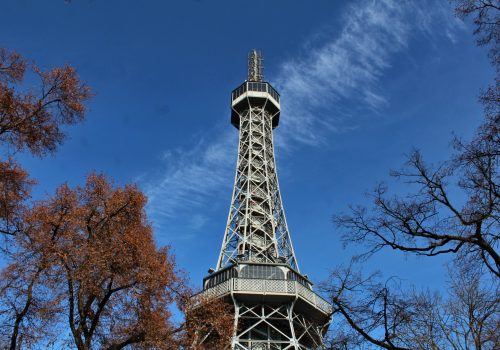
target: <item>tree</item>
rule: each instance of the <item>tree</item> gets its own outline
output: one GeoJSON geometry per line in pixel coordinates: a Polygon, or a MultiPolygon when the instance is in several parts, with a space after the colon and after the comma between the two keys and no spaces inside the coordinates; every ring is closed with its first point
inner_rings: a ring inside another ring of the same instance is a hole
{"type": "Polygon", "coordinates": [[[3,251],[8,264],[0,273],[0,348],[13,350],[43,347],[61,343],[68,347],[80,349],[121,349],[126,347],[139,349],[222,348],[226,345],[232,332],[233,322],[229,306],[222,301],[203,298],[202,302],[196,301],[186,279],[177,268],[173,257],[168,248],[157,248],[144,209],[146,198],[135,185],[116,187],[102,175],[90,175],[85,185],[71,188],[67,185],[60,186],[53,197],[37,202],[30,202],[30,190],[35,183],[11,155],[25,150],[38,157],[54,151],[64,138],[63,125],[71,125],[83,120],[85,113],[84,103],[91,95],[89,87],[80,81],[74,69],[69,66],[44,71],[32,64],[30,71],[41,79],[40,93],[22,89],[22,83],[29,64],[20,54],[0,48],[0,143],[4,148],[6,159],[0,159],[0,232],[10,242],[3,251]],[[176,302],[186,316],[183,322],[173,322],[170,311],[176,302]]]}
{"type": "MultiPolygon", "coordinates": [[[[41,84],[39,93],[23,90],[22,83],[25,77],[28,65],[27,60],[19,54],[0,47],[0,145],[4,146],[6,153],[11,153],[25,149],[37,156],[42,156],[49,152],[53,152],[65,137],[60,126],[74,124],[83,120],[85,113],[84,102],[91,97],[90,87],[80,81],[74,68],[67,65],[50,70],[44,71],[35,65],[31,65],[31,72],[39,77],[41,84]]],[[[29,198],[31,187],[34,183],[12,157],[0,159],[0,234],[11,235],[18,233],[20,223],[19,218],[25,208],[25,200],[29,198]]]]}
{"type": "Polygon", "coordinates": [[[58,307],[58,301],[52,298],[42,286],[50,284],[50,277],[43,264],[31,265],[29,261],[15,261],[1,271],[0,278],[0,343],[4,344],[0,349],[13,349],[30,348],[42,339],[46,339],[46,345],[50,344],[53,337],[51,329],[55,324],[58,307]]]}
{"type": "Polygon", "coordinates": [[[183,349],[191,349],[196,350],[209,349],[227,349],[233,336],[234,324],[234,311],[232,305],[221,299],[212,298],[202,294],[185,298],[181,308],[185,314],[185,319],[183,327],[183,333],[180,344],[183,349]]]}
{"type": "Polygon", "coordinates": [[[500,25],[500,21],[498,17],[498,11],[500,10],[500,6],[497,1],[493,0],[450,0],[450,2],[455,4],[455,14],[459,17],[463,19],[471,16],[475,16],[473,20],[475,27],[474,33],[477,37],[477,44],[480,46],[492,46],[489,53],[492,64],[498,68],[499,64],[500,52],[498,46],[500,42],[500,33],[499,29],[500,25]]]}
{"type": "Polygon", "coordinates": [[[21,223],[20,219],[25,208],[25,201],[30,197],[31,187],[35,182],[29,178],[27,172],[20,167],[11,157],[6,161],[0,161],[0,233],[6,235],[15,235],[21,228],[21,223]]]}
{"type": "MultiPolygon", "coordinates": [[[[41,156],[49,152],[53,152],[65,137],[60,127],[65,124],[73,124],[83,120],[85,112],[84,102],[91,96],[90,88],[80,81],[74,69],[69,66],[44,71],[35,65],[28,65],[26,59],[19,54],[0,47],[0,145],[5,146],[3,154],[9,157],[0,160],[0,233],[6,236],[14,236],[22,232],[26,223],[22,220],[28,209],[27,201],[34,181],[30,179],[28,173],[13,159],[12,154],[18,151],[27,150],[34,155],[41,156]],[[39,92],[23,89],[22,84],[29,66],[31,72],[39,77],[41,84],[39,92]]],[[[2,271],[1,294],[4,299],[0,309],[0,317],[12,320],[12,328],[8,331],[11,336],[8,340],[9,348],[15,349],[20,327],[23,323],[30,323],[33,332],[25,338],[25,343],[29,343],[43,333],[48,321],[52,319],[51,314],[44,311],[51,302],[41,297],[45,293],[33,293],[36,286],[44,277],[45,262],[32,266],[23,262],[12,264],[2,271]],[[37,319],[31,318],[32,314],[44,315],[37,319]],[[24,303],[17,302],[24,299],[24,303]]],[[[9,247],[10,251],[3,250],[7,258],[16,253],[17,247],[9,247]]]]}
{"type": "Polygon", "coordinates": [[[353,269],[353,264],[346,268],[339,267],[331,273],[329,279],[320,287],[328,296],[332,303],[333,309],[332,315],[334,322],[330,327],[332,332],[325,342],[328,349],[344,349],[363,348],[363,344],[370,343],[384,349],[397,350],[408,350],[399,339],[400,332],[409,322],[411,304],[399,294],[389,290],[388,281],[384,284],[376,281],[376,273],[366,277],[353,269]]]}
{"type": "MultiPolygon", "coordinates": [[[[336,332],[329,342],[329,349],[376,348],[394,350],[417,349],[480,349],[484,350],[497,349],[500,345],[498,330],[500,326],[499,308],[500,258],[498,250],[500,235],[499,157],[500,153],[500,90],[498,76],[494,85],[481,92],[479,100],[484,106],[485,119],[469,143],[457,138],[453,141],[454,153],[450,159],[433,166],[426,163],[418,150],[411,151],[404,169],[390,173],[398,179],[406,182],[414,191],[408,194],[389,197],[387,185],[380,184],[371,195],[374,204],[370,207],[355,206],[346,214],[334,216],[334,221],[342,231],[342,239],[346,244],[363,243],[368,250],[359,258],[365,258],[386,247],[402,252],[424,256],[448,255],[454,258],[449,266],[449,289],[446,297],[428,291],[420,292],[403,288],[395,278],[382,282],[376,275],[364,276],[352,267],[336,269],[323,287],[332,302],[335,323],[332,327],[336,332]]],[[[463,18],[473,14],[479,46],[488,46],[490,59],[497,72],[500,66],[499,52],[500,30],[499,7],[497,2],[485,0],[456,0],[456,13],[463,18]]]]}
{"type": "Polygon", "coordinates": [[[427,291],[418,292],[413,289],[404,289],[398,279],[394,278],[381,282],[376,273],[366,277],[351,264],[348,268],[337,268],[331,275],[329,280],[323,285],[323,291],[328,294],[333,305],[333,316],[334,322],[330,327],[331,333],[326,343],[326,348],[331,350],[377,348],[392,350],[410,350],[463,349],[490,350],[497,349],[500,344],[498,329],[500,325],[499,286],[484,278],[480,267],[476,266],[463,267],[457,271],[455,266],[451,266],[447,298],[445,299],[438,293],[427,291]]]}
{"type": "MultiPolygon", "coordinates": [[[[451,159],[433,167],[425,163],[420,152],[416,150],[409,155],[406,167],[399,171],[392,172],[393,176],[415,186],[416,191],[406,196],[387,197],[387,187],[383,184],[378,186],[372,195],[374,206],[369,210],[362,206],[353,207],[350,214],[336,216],[333,221],[344,230],[343,238],[345,242],[363,242],[368,244],[370,254],[385,247],[419,255],[432,256],[454,253],[465,259],[480,260],[495,276],[500,277],[500,256],[498,250],[500,226],[499,156],[500,152],[500,89],[498,84],[480,96],[485,108],[485,121],[478,129],[473,139],[468,143],[456,138],[454,142],[455,153],[451,159]],[[461,196],[452,196],[451,192],[461,192],[461,196]],[[455,197],[466,198],[465,202],[453,198],[455,197]]],[[[500,35],[500,24],[496,24],[492,27],[494,39],[500,35]]],[[[495,24],[498,20],[498,12],[495,12],[495,24]]],[[[476,4],[489,3],[476,0],[476,4]]]]}
{"type": "Polygon", "coordinates": [[[335,217],[335,222],[344,230],[343,238],[345,242],[361,242],[369,245],[369,254],[386,247],[419,255],[434,256],[443,254],[456,253],[462,258],[482,261],[494,275],[500,277],[500,257],[497,249],[499,238],[499,213],[500,199],[498,185],[498,155],[500,151],[499,144],[498,119],[481,127],[477,137],[469,144],[463,146],[457,143],[463,152],[456,155],[451,162],[442,164],[436,169],[427,166],[422,159],[420,152],[415,151],[410,155],[407,168],[401,171],[393,172],[393,175],[419,187],[417,191],[405,197],[386,198],[387,189],[386,185],[379,185],[373,194],[374,206],[370,213],[365,207],[353,207],[350,214],[335,217]],[[467,199],[463,205],[453,202],[450,195],[450,182],[454,175],[458,177],[458,188],[462,190],[467,199]]]}
{"type": "Polygon", "coordinates": [[[0,48],[0,142],[10,146],[16,151],[26,149],[35,155],[40,155],[54,151],[64,138],[61,126],[74,124],[83,120],[85,113],[85,107],[84,103],[91,95],[90,88],[79,80],[75,69],[68,65],[44,71],[35,65],[31,65],[31,71],[38,76],[41,82],[40,91],[36,93],[32,91],[20,92],[22,83],[25,76],[27,64],[25,59],[19,54],[0,48]]]}
{"type": "MultiPolygon", "coordinates": [[[[10,349],[17,349],[22,338],[24,348],[37,343],[40,338],[48,339],[47,325],[55,330],[64,325],[70,330],[72,343],[78,350],[101,349],[116,350],[130,346],[140,349],[177,349],[183,344],[198,344],[209,338],[212,343],[220,344],[228,341],[227,330],[232,330],[233,321],[220,301],[205,300],[203,306],[195,309],[187,307],[192,294],[167,248],[157,249],[144,210],[147,198],[134,186],[114,187],[103,175],[89,175],[85,186],[72,189],[66,185],[60,186],[53,197],[38,203],[26,213],[24,232],[15,237],[18,249],[4,275],[0,296],[9,303],[2,315],[4,334],[11,338],[10,349]],[[181,325],[174,324],[169,310],[176,301],[180,304],[187,315],[187,321],[181,325]]],[[[58,338],[58,334],[52,334],[52,339],[58,338]]]]}

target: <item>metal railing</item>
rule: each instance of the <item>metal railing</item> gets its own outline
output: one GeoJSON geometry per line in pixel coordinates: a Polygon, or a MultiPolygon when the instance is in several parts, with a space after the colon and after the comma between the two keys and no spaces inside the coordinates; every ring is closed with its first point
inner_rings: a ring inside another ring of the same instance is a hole
{"type": "Polygon", "coordinates": [[[237,88],[232,92],[232,99],[233,101],[243,94],[248,91],[262,92],[266,92],[270,94],[274,98],[276,102],[280,103],[280,96],[278,92],[269,84],[264,82],[245,82],[237,88]]]}
{"type": "Polygon", "coordinates": [[[210,288],[206,289],[203,293],[210,296],[218,297],[232,293],[246,293],[270,295],[290,295],[298,297],[304,300],[327,314],[332,313],[332,307],[326,300],[306,287],[296,281],[281,279],[267,279],[245,278],[231,278],[210,288]]]}

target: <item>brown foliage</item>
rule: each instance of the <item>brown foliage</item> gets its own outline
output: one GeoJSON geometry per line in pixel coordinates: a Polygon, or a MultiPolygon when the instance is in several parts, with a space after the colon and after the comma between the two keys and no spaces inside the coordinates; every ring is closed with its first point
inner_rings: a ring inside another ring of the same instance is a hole
{"type": "Polygon", "coordinates": [[[182,307],[185,311],[185,323],[183,341],[181,345],[186,349],[200,350],[207,349],[225,349],[230,342],[234,329],[234,311],[232,305],[221,299],[216,299],[204,296],[203,294],[199,294],[186,300],[186,304],[182,307]]]}
{"type": "MultiPolygon", "coordinates": [[[[4,273],[2,299],[9,300],[12,307],[7,307],[3,314],[12,316],[4,320],[5,337],[10,337],[11,350],[22,340],[25,347],[38,341],[42,335],[47,339],[51,339],[47,332],[49,322],[65,325],[71,331],[72,343],[79,349],[120,349],[130,346],[140,349],[178,349],[182,344],[187,348],[201,349],[196,344],[201,341],[215,348],[228,341],[228,322],[233,322],[225,313],[226,308],[218,301],[207,302],[195,309],[184,279],[176,269],[174,259],[167,248],[157,249],[144,210],[146,198],[135,186],[115,187],[102,175],[89,175],[85,186],[73,189],[66,185],[59,187],[53,197],[38,203],[24,215],[24,231],[15,237],[19,249],[13,256],[11,264],[4,273]],[[187,313],[186,324],[175,325],[171,319],[170,308],[177,301],[187,313]]],[[[58,334],[53,334],[52,339],[58,338],[58,334]]]]}
{"type": "Polygon", "coordinates": [[[0,161],[0,233],[9,235],[13,235],[21,230],[22,223],[20,219],[25,208],[25,200],[29,197],[31,186],[35,183],[27,177],[28,175],[12,158],[5,162],[0,161]]]}
{"type": "Polygon", "coordinates": [[[44,71],[33,65],[31,70],[40,78],[41,84],[40,92],[36,94],[32,91],[22,92],[19,85],[24,79],[26,68],[26,62],[18,53],[9,53],[4,49],[0,49],[0,142],[12,146],[16,151],[26,148],[35,155],[41,155],[47,152],[54,151],[64,138],[64,134],[60,127],[64,124],[73,124],[82,120],[85,112],[84,101],[88,99],[91,95],[89,87],[80,81],[74,68],[67,66],[44,71]]]}
{"type": "MultiPolygon", "coordinates": [[[[23,91],[21,84],[25,77],[27,62],[20,54],[0,48],[0,145],[15,150],[28,149],[33,155],[41,155],[55,150],[65,136],[60,127],[65,124],[73,124],[83,119],[85,112],[84,102],[91,96],[89,87],[80,81],[73,67],[67,66],[44,71],[32,64],[31,69],[41,80],[40,92],[36,94],[31,91],[23,91]]],[[[30,188],[34,182],[28,178],[28,174],[11,158],[5,161],[0,159],[0,233],[7,234],[14,234],[20,231],[20,216],[30,192],[30,188]]]]}
{"type": "Polygon", "coordinates": [[[47,346],[55,336],[51,330],[55,323],[59,308],[59,300],[47,291],[46,287],[52,284],[49,268],[41,262],[39,266],[33,264],[27,259],[14,262],[2,270],[0,276],[0,344],[4,343],[3,349],[15,350],[19,349],[36,348],[36,344],[43,340],[47,346]]]}
{"type": "Polygon", "coordinates": [[[7,83],[8,82],[13,83],[22,81],[25,73],[26,67],[26,62],[24,58],[19,54],[15,52],[9,52],[4,48],[0,48],[0,81],[7,83]]]}
{"type": "Polygon", "coordinates": [[[168,322],[170,316],[168,307],[174,300],[170,291],[180,283],[175,273],[175,264],[167,249],[156,250],[151,228],[145,218],[144,207],[146,200],[143,194],[131,185],[115,189],[103,176],[91,175],[84,187],[79,187],[74,190],[65,185],[59,188],[54,198],[36,206],[27,218],[29,243],[29,248],[39,253],[54,265],[61,282],[60,286],[72,335],[78,349],[91,349],[94,342],[106,349],[119,349],[134,343],[149,344],[166,348],[174,326],[168,322]]]}
{"type": "MultiPolygon", "coordinates": [[[[225,313],[228,307],[220,301],[206,301],[194,308],[190,290],[176,267],[168,248],[157,249],[144,210],[146,198],[135,186],[114,187],[104,176],[90,175],[85,186],[73,188],[65,185],[58,188],[55,195],[30,207],[26,204],[33,182],[28,175],[13,159],[0,162],[0,233],[12,237],[11,245],[5,252],[10,264],[1,272],[0,289],[0,344],[7,349],[38,348],[62,341],[79,349],[121,349],[126,347],[140,349],[178,349],[181,345],[185,348],[217,348],[228,341],[228,329],[232,329],[232,320],[225,313]],[[186,322],[179,325],[171,320],[170,308],[176,301],[187,314],[186,322]],[[65,334],[57,334],[58,329],[67,329],[72,339],[64,339],[65,334]]],[[[41,156],[56,149],[65,136],[60,126],[79,122],[84,118],[85,110],[84,102],[91,96],[89,87],[80,81],[73,67],[67,66],[45,71],[34,65],[29,65],[21,55],[0,48],[0,145],[6,146],[6,151],[18,151],[26,149],[34,155],[41,156]],[[39,93],[21,88],[27,68],[41,80],[39,93]]]]}
{"type": "MultiPolygon", "coordinates": [[[[28,149],[33,155],[42,155],[49,151],[53,151],[62,140],[64,135],[60,129],[61,124],[72,124],[83,119],[85,110],[83,102],[90,97],[90,90],[86,85],[80,82],[74,69],[68,66],[45,71],[31,64],[31,71],[40,77],[42,90],[37,94],[31,91],[23,91],[21,84],[25,77],[27,62],[20,54],[0,48],[0,145],[16,150],[28,149]]],[[[52,312],[58,301],[47,294],[47,288],[52,282],[51,269],[52,265],[38,252],[14,244],[3,251],[12,259],[10,265],[1,272],[0,291],[1,302],[0,309],[0,335],[10,349],[18,349],[20,339],[26,347],[43,337],[47,337],[47,326],[54,320],[52,312]],[[26,325],[30,328],[29,332],[23,332],[26,325]]],[[[7,235],[18,235],[13,243],[28,243],[30,235],[26,235],[27,224],[26,219],[30,214],[26,202],[30,195],[30,191],[34,181],[29,179],[28,175],[11,157],[4,161],[0,160],[0,233],[7,235]]]]}

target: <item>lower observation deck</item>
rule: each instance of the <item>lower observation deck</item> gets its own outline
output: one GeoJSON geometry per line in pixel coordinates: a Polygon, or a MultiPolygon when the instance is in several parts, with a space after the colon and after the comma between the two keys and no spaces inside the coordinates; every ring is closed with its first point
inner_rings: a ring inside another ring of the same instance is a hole
{"type": "Polygon", "coordinates": [[[222,297],[231,295],[244,301],[252,302],[284,303],[282,302],[297,300],[297,307],[314,318],[321,317],[329,318],[332,311],[331,305],[324,299],[305,286],[296,281],[277,279],[239,278],[230,278],[210,288],[204,289],[203,294],[213,297],[222,297]]]}

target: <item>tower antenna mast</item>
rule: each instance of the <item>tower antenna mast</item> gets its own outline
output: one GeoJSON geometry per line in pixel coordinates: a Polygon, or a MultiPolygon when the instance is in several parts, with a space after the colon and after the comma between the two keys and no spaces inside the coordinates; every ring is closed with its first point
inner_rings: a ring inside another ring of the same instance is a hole
{"type": "Polygon", "coordinates": [[[254,50],[250,51],[249,55],[248,56],[248,81],[257,82],[262,82],[263,80],[263,68],[262,61],[263,61],[262,57],[261,52],[254,49],[254,50]]]}

